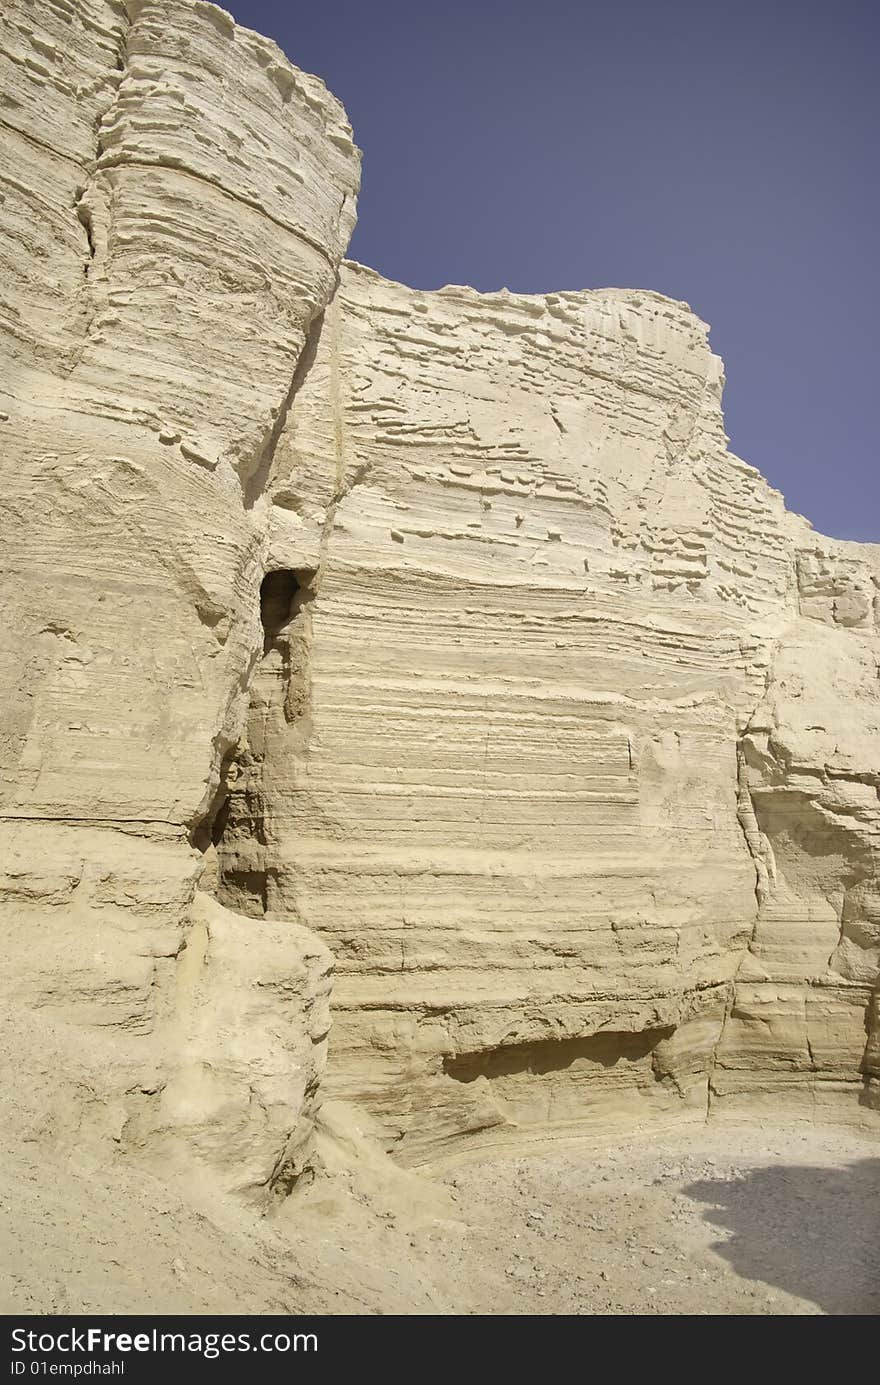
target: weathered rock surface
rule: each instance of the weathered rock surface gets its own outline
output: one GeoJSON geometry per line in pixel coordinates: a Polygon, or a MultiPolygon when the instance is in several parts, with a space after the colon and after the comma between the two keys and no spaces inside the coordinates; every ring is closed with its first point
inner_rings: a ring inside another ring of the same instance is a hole
{"type": "Polygon", "coordinates": [[[30,1089],[15,1109],[22,1132],[198,1159],[234,1188],[289,1187],[306,1163],[327,1039],[330,961],[335,960],[331,1054],[324,1090],[365,1108],[403,1158],[596,1126],[779,1108],[855,1117],[880,1104],[878,810],[880,779],[880,548],[820,538],[752,468],[728,452],[721,413],[722,368],[688,306],[647,292],[612,290],[533,296],[413,291],[342,260],[353,223],[359,161],[343,111],[318,80],[296,71],[275,47],[200,0],[14,0],[0,20],[3,104],[0,365],[3,567],[0,910],[6,929],[7,1065],[30,1089]]]}
{"type": "MultiPolygon", "coordinates": [[[[118,1105],[117,1131],[143,1128],[143,1106],[156,1101],[181,1060],[171,997],[175,970],[189,970],[190,905],[202,864],[200,835],[219,783],[222,759],[241,733],[249,673],[261,644],[257,597],[265,563],[266,523],[257,502],[311,323],[329,298],[353,222],[359,160],[343,111],[318,80],[294,70],[277,48],[211,5],[160,0],[56,0],[46,6],[12,1],[2,15],[2,311],[0,401],[4,470],[1,509],[4,572],[0,672],[2,706],[2,904],[7,920],[7,981],[13,1002],[104,1037],[95,1076],[104,1111],[118,1105]]],[[[231,952],[260,937],[250,922],[225,920],[198,990],[207,1014],[237,999],[240,976],[225,990],[231,952]]],[[[303,1031],[308,1071],[287,1070],[292,1103],[281,1148],[267,1147],[261,1102],[251,1102],[257,1161],[268,1178],[299,1112],[299,1093],[315,1081],[320,1053],[303,1031]]],[[[267,930],[297,976],[319,945],[274,924],[267,930]]],[[[291,1025],[282,985],[274,994],[279,1025],[291,1025]]],[[[275,959],[266,1004],[284,963],[275,959]]]]}
{"type": "Polygon", "coordinates": [[[378,1110],[398,1150],[417,1158],[467,1134],[492,1143],[508,1131],[689,1114],[792,1093],[817,1111],[856,1106],[865,1084],[865,1011],[878,969],[875,842],[880,759],[876,606],[880,550],[818,538],[752,468],[727,452],[721,413],[722,368],[688,307],[645,292],[606,291],[529,297],[458,289],[418,293],[347,264],[276,451],[268,492],[275,509],[272,561],[300,575],[287,626],[274,630],[254,686],[249,735],[231,777],[230,813],[221,840],[221,897],[241,911],[296,918],[325,937],[336,957],[330,1091],[378,1110]]]}

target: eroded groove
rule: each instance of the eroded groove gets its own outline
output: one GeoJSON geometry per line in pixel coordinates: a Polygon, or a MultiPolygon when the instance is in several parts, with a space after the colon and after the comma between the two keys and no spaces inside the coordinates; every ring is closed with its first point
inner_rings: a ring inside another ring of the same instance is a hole
{"type": "Polygon", "coordinates": [[[247,916],[258,917],[269,911],[278,873],[273,863],[271,810],[264,775],[284,753],[286,729],[305,722],[311,701],[309,661],[311,638],[310,604],[314,596],[314,570],[277,569],[266,574],[260,587],[260,615],[263,634],[262,652],[249,683],[250,709],[242,737],[224,761],[217,792],[193,842],[212,857],[209,879],[202,886],[211,890],[224,905],[247,916]]]}
{"type": "MultiPolygon", "coordinates": [[[[249,468],[241,476],[245,508],[250,510],[264,492],[270,476],[277,448],[295,398],[302,386],[313,364],[320,340],[324,321],[323,308],[313,319],[309,326],[304,345],[296,364],[287,393],[278,408],[271,425],[249,468]]],[[[336,288],[335,283],[331,290],[331,297],[336,288]]]]}
{"type": "Polygon", "coordinates": [[[443,1072],[459,1082],[470,1083],[482,1076],[490,1080],[523,1074],[541,1076],[570,1068],[574,1063],[582,1060],[608,1069],[621,1062],[634,1063],[643,1060],[674,1033],[674,1025],[640,1031],[604,1031],[584,1037],[507,1045],[492,1049],[444,1057],[443,1072]]]}

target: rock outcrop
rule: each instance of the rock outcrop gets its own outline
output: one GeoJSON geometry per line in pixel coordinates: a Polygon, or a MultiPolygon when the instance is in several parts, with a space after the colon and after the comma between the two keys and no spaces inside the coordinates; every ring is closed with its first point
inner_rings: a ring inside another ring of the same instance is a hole
{"type": "Polygon", "coordinates": [[[512,1133],[734,1110],[790,1095],[817,1111],[856,1108],[865,1085],[865,1014],[879,966],[873,839],[877,823],[880,550],[818,538],[749,465],[728,453],[721,414],[722,369],[690,309],[654,294],[616,291],[525,296],[458,289],[418,293],[347,264],[280,440],[268,485],[281,601],[254,688],[248,736],[231,772],[229,808],[220,841],[221,899],[243,912],[296,918],[327,940],[336,958],[330,1091],[378,1111],[398,1152],[417,1159],[463,1139],[491,1143],[512,1133]]]}
{"type": "Polygon", "coordinates": [[[206,1162],[229,1187],[286,1190],[306,1165],[326,1047],[331,958],[333,1026],[324,1092],[366,1107],[401,1158],[603,1125],[775,1108],[851,1117],[880,1106],[878,808],[880,781],[880,548],[820,538],[727,444],[721,412],[722,368],[689,307],[648,292],[610,290],[531,296],[406,289],[343,259],[354,220],[359,158],[342,107],[275,47],[202,0],[13,0],[0,21],[3,84],[0,432],[4,446],[0,913],[6,926],[9,1065],[32,1076],[21,1128],[206,1162]]]}
{"type": "MultiPolygon", "coordinates": [[[[176,970],[185,972],[207,1015],[226,1005],[239,1011],[243,979],[233,955],[282,947],[260,992],[263,1012],[273,994],[278,1028],[289,1029],[295,1006],[325,1005],[325,953],[297,929],[191,913],[223,761],[242,731],[250,673],[262,645],[258,594],[266,560],[266,522],[259,498],[311,326],[330,298],[353,223],[359,161],[343,111],[318,80],[294,70],[277,48],[211,5],[170,0],[56,0],[46,6],[12,0],[2,17],[2,284],[0,403],[4,466],[2,509],[4,618],[0,638],[0,695],[3,704],[2,893],[10,1000],[73,1032],[96,1075],[88,1104],[120,1140],[173,1121],[185,1129],[215,1120],[213,1144],[240,1142],[242,1121],[250,1124],[264,1181],[271,1176],[318,1077],[322,1048],[306,1038],[273,1070],[280,1035],[273,1034],[265,1059],[269,1091],[261,1091],[260,1062],[244,1082],[253,1053],[183,1040],[173,1002],[176,970]],[[205,976],[192,978],[192,941],[208,936],[205,976]],[[278,1081],[291,1088],[286,1130],[279,1136],[278,1081]],[[193,1063],[200,1063],[206,1089],[198,1095],[193,1063]],[[286,960],[291,993],[278,981],[286,960]]],[[[69,1139],[84,1105],[61,1076],[58,1095],[69,1139]]],[[[240,1182],[237,1154],[227,1171],[240,1182]]]]}

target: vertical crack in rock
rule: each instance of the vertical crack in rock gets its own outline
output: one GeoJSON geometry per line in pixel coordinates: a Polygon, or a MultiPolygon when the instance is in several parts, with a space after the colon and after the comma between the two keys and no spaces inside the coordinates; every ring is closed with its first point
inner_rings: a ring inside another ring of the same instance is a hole
{"type": "Polygon", "coordinates": [[[307,739],[311,697],[310,674],[311,618],[310,606],[315,594],[315,571],[275,569],[266,574],[260,587],[261,650],[248,685],[249,703],[246,724],[238,742],[225,761],[221,782],[200,839],[204,850],[211,846],[218,853],[211,886],[222,904],[248,916],[263,916],[270,910],[275,866],[272,849],[273,785],[279,775],[287,741],[286,728],[294,728],[294,736],[307,739]]]}
{"type": "MultiPolygon", "coordinates": [[[[241,767],[236,763],[242,753],[241,726],[232,735],[226,728],[231,709],[243,699],[250,708],[254,680],[271,645],[266,622],[276,599],[276,575],[271,572],[264,576],[259,592],[261,637],[255,640],[246,663],[228,699],[223,727],[215,736],[209,782],[216,784],[207,807],[199,807],[189,838],[203,853],[217,847],[228,823],[231,772],[237,775],[241,767]]],[[[322,333],[324,308],[312,317],[303,347],[290,378],[290,383],[274,414],[273,421],[250,468],[240,473],[245,510],[252,511],[264,493],[271,477],[279,443],[295,399],[313,364],[322,333]]],[[[259,912],[266,912],[265,871],[248,871],[241,878],[249,878],[254,899],[262,902],[259,912]]],[[[297,609],[313,597],[315,573],[289,574],[297,584],[300,600],[297,609]]],[[[219,888],[215,863],[208,875],[212,888],[219,888]]],[[[259,845],[265,846],[258,823],[254,821],[253,830],[259,845]]]]}
{"type": "MultiPolygon", "coordinates": [[[[755,868],[755,911],[751,929],[740,956],[733,976],[728,984],[725,1006],[717,1037],[709,1055],[706,1092],[706,1119],[710,1117],[714,1091],[713,1082],[720,1050],[736,1001],[738,981],[756,941],[762,910],[776,883],[776,864],[771,843],[759,826],[750,784],[745,739],[762,699],[766,697],[772,684],[774,655],[780,643],[777,637],[769,650],[761,697],[752,707],[742,724],[746,728],[736,741],[736,818],[755,868]]],[[[709,386],[706,380],[701,398],[705,398],[709,386]]],[[[693,429],[688,442],[688,448],[693,438],[693,429]]]]}
{"type": "MultiPolygon", "coordinates": [[[[133,21],[130,5],[125,5],[125,21],[120,33],[116,56],[115,71],[108,71],[107,75],[112,88],[112,96],[108,103],[95,117],[94,155],[85,183],[76,190],[74,205],[75,215],[84,229],[86,238],[86,253],[83,271],[85,279],[89,278],[97,251],[95,216],[93,196],[100,160],[105,151],[103,131],[118,102],[120,89],[128,67],[128,40],[133,21]]],[[[91,329],[94,310],[87,321],[86,336],[91,329]]]]}
{"type": "Polygon", "coordinates": [[[329,396],[328,405],[332,429],[332,461],[334,472],[334,488],[322,525],[319,546],[319,554],[314,586],[317,593],[328,558],[329,549],[339,509],[358,486],[364,484],[371,470],[369,459],[359,463],[347,478],[345,425],[340,374],[340,351],[342,322],[337,285],[327,309],[330,332],[329,355],[329,396]]]}
{"type": "MultiPolygon", "coordinates": [[[[269,907],[272,868],[268,860],[266,827],[267,811],[264,789],[265,741],[274,707],[280,706],[288,723],[307,716],[309,697],[310,604],[316,594],[320,569],[340,496],[330,505],[321,536],[318,570],[272,570],[265,574],[259,590],[261,640],[253,645],[247,663],[227,703],[228,709],[246,697],[245,724],[233,738],[224,729],[215,736],[210,780],[217,783],[207,807],[200,809],[190,835],[194,846],[210,857],[202,885],[230,907],[248,916],[264,915],[269,907]],[[269,667],[273,657],[279,668],[269,667]]],[[[326,308],[322,308],[311,318],[305,341],[284,396],[252,464],[241,476],[244,509],[252,511],[271,480],[279,445],[295,401],[313,365],[322,335],[326,308]]]]}
{"type": "Polygon", "coordinates": [[[85,230],[87,241],[87,254],[83,268],[84,277],[88,278],[96,252],[96,247],[91,207],[86,199],[86,187],[79,187],[76,193],[74,207],[78,219],[85,230]]]}
{"type": "Polygon", "coordinates": [[[760,829],[748,780],[748,768],[743,740],[739,739],[736,746],[737,780],[737,818],[746,844],[753,861],[756,873],[755,890],[756,907],[751,931],[745,944],[734,974],[728,985],[725,1007],[716,1042],[712,1047],[708,1066],[706,1100],[706,1118],[710,1115],[714,1094],[713,1082],[719,1052],[735,1005],[738,980],[755,943],[763,906],[771,894],[776,878],[776,865],[770,841],[760,829]]]}
{"type": "MultiPolygon", "coordinates": [[[[283,433],[294,401],[314,361],[324,324],[325,309],[321,308],[310,320],[304,344],[285,395],[276,411],[272,422],[250,465],[241,474],[245,508],[251,510],[264,492],[272,471],[279,442],[283,433]]],[[[330,296],[336,291],[334,285],[330,296]]]]}
{"type": "Polygon", "coordinates": [[[748,766],[742,740],[737,743],[737,817],[756,870],[756,881],[755,890],[757,905],[756,917],[771,893],[776,881],[776,866],[772,848],[769,840],[759,827],[748,779],[748,766]]]}
{"type": "Polygon", "coordinates": [[[122,7],[124,18],[116,49],[114,67],[105,69],[105,82],[112,90],[106,105],[95,112],[93,132],[93,153],[91,159],[82,165],[83,181],[77,184],[73,198],[73,212],[85,235],[83,266],[84,293],[81,328],[64,373],[70,377],[80,366],[92,334],[100,302],[95,283],[97,263],[102,244],[106,248],[110,235],[110,227],[102,224],[101,218],[110,216],[111,201],[100,196],[100,166],[105,147],[103,131],[115,112],[128,65],[128,41],[133,22],[130,4],[122,7]]]}

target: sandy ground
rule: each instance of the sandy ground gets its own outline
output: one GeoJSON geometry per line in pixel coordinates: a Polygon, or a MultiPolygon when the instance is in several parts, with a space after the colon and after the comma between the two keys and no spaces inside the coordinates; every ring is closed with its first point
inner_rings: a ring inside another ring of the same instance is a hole
{"type": "Polygon", "coordinates": [[[396,1171],[379,1157],[339,1166],[265,1217],[198,1184],[173,1188],[121,1161],[111,1169],[54,1168],[17,1150],[3,1158],[2,1310],[9,1313],[64,1312],[577,1315],[662,1314],[875,1314],[880,1312],[880,1135],[827,1127],[760,1128],[708,1125],[657,1137],[571,1145],[540,1156],[485,1159],[448,1169],[431,1179],[396,1171]]]}
{"type": "Polygon", "coordinates": [[[838,1131],[720,1130],[709,1126],[691,1133],[684,1148],[680,1137],[628,1143],[590,1155],[584,1150],[516,1162],[510,1167],[469,1168],[455,1177],[464,1205],[476,1209],[484,1197],[488,1205],[462,1246],[460,1273],[479,1285],[480,1303],[457,1310],[488,1313],[494,1298],[505,1313],[620,1314],[872,1314],[880,1312],[880,1140],[838,1131]]]}

